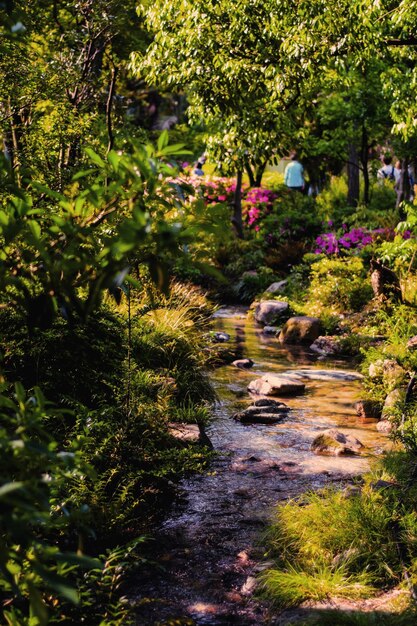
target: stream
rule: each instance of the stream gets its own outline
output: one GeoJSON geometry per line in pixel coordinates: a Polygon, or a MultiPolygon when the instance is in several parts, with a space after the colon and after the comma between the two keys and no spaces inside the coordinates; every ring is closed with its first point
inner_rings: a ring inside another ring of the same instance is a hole
{"type": "Polygon", "coordinates": [[[130,599],[135,604],[136,626],[256,626],[281,624],[280,618],[269,614],[267,605],[254,595],[257,574],[265,567],[265,548],[262,537],[275,505],[310,490],[333,484],[345,484],[368,469],[370,458],[390,446],[387,436],[376,432],[375,423],[358,423],[354,405],[361,395],[361,377],[352,370],[349,362],[319,357],[306,349],[282,347],[275,337],[265,335],[241,307],[219,309],[215,316],[215,330],[230,334],[230,343],[235,342],[238,358],[250,357],[255,363],[251,369],[245,371],[228,364],[217,369],[211,375],[219,400],[215,408],[214,419],[206,431],[217,453],[208,473],[183,480],[180,485],[181,495],[156,533],[155,543],[159,567],[147,567],[134,582],[135,590],[130,599]],[[251,404],[247,386],[249,382],[267,373],[290,373],[299,375],[306,384],[306,392],[299,396],[281,399],[293,409],[284,421],[272,425],[239,423],[230,416],[251,404]],[[346,457],[316,456],[309,449],[316,435],[327,428],[337,428],[358,438],[366,447],[366,455],[346,457]]]}

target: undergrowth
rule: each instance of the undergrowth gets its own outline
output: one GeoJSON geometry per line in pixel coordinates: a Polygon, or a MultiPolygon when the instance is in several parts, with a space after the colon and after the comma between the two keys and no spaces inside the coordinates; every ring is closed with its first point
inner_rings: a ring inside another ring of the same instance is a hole
{"type": "Polygon", "coordinates": [[[404,584],[408,580],[417,581],[417,525],[416,488],[412,485],[417,471],[417,457],[412,453],[398,451],[387,455],[374,469],[364,482],[344,489],[328,488],[316,493],[312,493],[278,507],[275,522],[268,533],[269,557],[274,559],[275,565],[261,576],[264,592],[277,606],[284,607],[297,605],[306,600],[318,601],[335,597],[356,598],[369,596],[380,590],[404,584]]]}

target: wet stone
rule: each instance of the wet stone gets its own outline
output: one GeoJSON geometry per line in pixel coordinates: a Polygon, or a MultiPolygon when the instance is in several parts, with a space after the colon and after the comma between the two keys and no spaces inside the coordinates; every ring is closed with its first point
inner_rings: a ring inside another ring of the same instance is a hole
{"type": "Polygon", "coordinates": [[[293,396],[304,392],[305,388],[305,384],[299,381],[292,380],[288,377],[267,374],[261,378],[250,382],[248,386],[249,392],[260,395],[273,396],[293,396]]]}
{"type": "Polygon", "coordinates": [[[269,335],[277,335],[280,331],[281,330],[280,327],[276,326],[265,326],[262,330],[262,334],[269,335]]]}
{"type": "Polygon", "coordinates": [[[372,400],[361,400],[355,404],[355,409],[359,420],[379,420],[381,416],[382,410],[380,403],[372,400]]]}
{"type": "Polygon", "coordinates": [[[311,448],[315,454],[329,456],[351,455],[358,454],[364,448],[363,444],[355,437],[351,435],[342,433],[334,429],[330,429],[325,431],[316,437],[313,442],[311,448]]]}
{"type": "Polygon", "coordinates": [[[254,365],[254,361],[252,359],[246,358],[244,359],[239,359],[232,362],[232,365],[238,368],[243,369],[249,369],[254,365]]]}
{"type": "Polygon", "coordinates": [[[275,300],[268,300],[260,303],[256,306],[255,311],[255,320],[259,323],[265,325],[265,326],[272,325],[280,319],[284,315],[289,311],[289,307],[288,302],[279,301],[275,300]]]}
{"type": "Polygon", "coordinates": [[[243,411],[233,415],[234,419],[243,423],[255,423],[272,424],[285,418],[290,410],[284,403],[277,403],[275,404],[258,406],[254,405],[250,406],[243,411]]]}
{"type": "Polygon", "coordinates": [[[230,336],[228,333],[222,332],[215,332],[213,335],[213,341],[221,343],[227,342],[230,340],[230,336]]]}
{"type": "Polygon", "coordinates": [[[258,407],[285,407],[289,409],[286,404],[273,399],[263,398],[257,400],[253,402],[253,406],[258,407]]]}

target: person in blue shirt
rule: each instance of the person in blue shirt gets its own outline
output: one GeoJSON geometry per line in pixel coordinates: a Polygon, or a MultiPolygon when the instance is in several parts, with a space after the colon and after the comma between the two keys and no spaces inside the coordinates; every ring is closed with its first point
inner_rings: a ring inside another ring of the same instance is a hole
{"type": "Polygon", "coordinates": [[[296,152],[292,152],[290,156],[291,162],[286,166],[284,174],[284,183],[289,189],[298,191],[303,192],[305,184],[303,172],[304,172],[302,164],[298,161],[296,152]]]}

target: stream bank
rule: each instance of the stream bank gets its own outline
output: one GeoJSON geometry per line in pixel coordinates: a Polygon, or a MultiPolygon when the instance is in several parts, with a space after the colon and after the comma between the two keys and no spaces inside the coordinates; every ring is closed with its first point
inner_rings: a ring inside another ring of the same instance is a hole
{"type": "Polygon", "coordinates": [[[135,606],[137,626],[202,626],[279,624],[279,617],[270,616],[267,605],[253,596],[256,575],[264,567],[262,537],[274,504],[330,484],[346,484],[369,468],[369,458],[389,446],[386,436],[377,432],[374,424],[358,424],[354,406],[361,393],[360,375],[350,370],[350,364],[341,360],[323,360],[306,350],[282,347],[275,338],[263,334],[242,308],[220,310],[216,315],[216,330],[230,335],[230,341],[235,343],[239,357],[249,357],[255,362],[251,370],[241,370],[229,365],[218,368],[211,376],[219,398],[211,425],[207,431],[217,453],[208,473],[185,480],[180,484],[181,494],[170,513],[155,534],[155,552],[153,559],[159,567],[148,566],[134,582],[135,589],[130,598],[135,606]],[[267,373],[296,375],[306,382],[306,393],[292,398],[282,398],[292,409],[284,421],[271,425],[243,425],[230,416],[250,405],[247,383],[267,373]],[[367,448],[368,455],[348,457],[315,456],[310,449],[314,437],[327,428],[337,428],[360,439],[367,448]]]}

